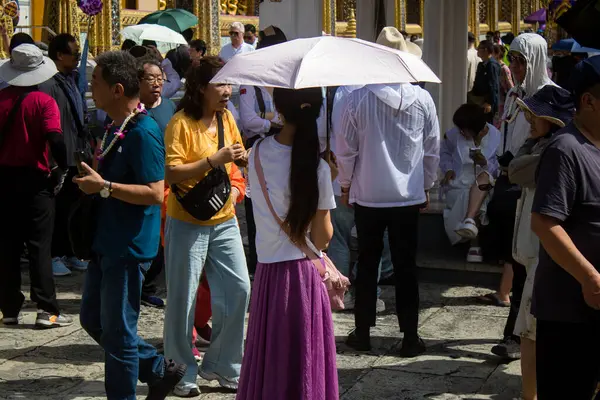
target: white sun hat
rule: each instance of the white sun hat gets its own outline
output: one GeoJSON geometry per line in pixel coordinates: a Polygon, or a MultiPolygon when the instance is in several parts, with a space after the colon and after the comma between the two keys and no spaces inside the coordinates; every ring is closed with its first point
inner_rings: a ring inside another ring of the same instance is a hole
{"type": "Polygon", "coordinates": [[[9,85],[14,86],[26,87],[38,85],[46,81],[55,75],[58,71],[54,63],[50,58],[43,56],[42,52],[37,46],[30,44],[21,44],[12,50],[10,59],[3,62],[0,66],[0,78],[9,85]]]}

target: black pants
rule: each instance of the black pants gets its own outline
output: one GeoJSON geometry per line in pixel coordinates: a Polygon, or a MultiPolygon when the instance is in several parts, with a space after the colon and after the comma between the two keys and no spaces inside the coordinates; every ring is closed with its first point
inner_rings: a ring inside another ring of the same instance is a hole
{"type": "Polygon", "coordinates": [[[536,365],[538,400],[590,400],[595,390],[600,370],[600,323],[573,323],[538,320],[536,336],[536,365]]]}
{"type": "Polygon", "coordinates": [[[258,260],[257,261],[256,240],[256,226],[253,211],[252,201],[247,196],[244,200],[244,202],[246,217],[247,230],[249,245],[249,253],[247,259],[247,264],[249,273],[255,273],[258,260]]]}
{"type": "Polygon", "coordinates": [[[150,296],[156,294],[156,285],[154,282],[159,275],[162,271],[164,267],[164,248],[161,243],[159,246],[158,253],[148,270],[144,275],[144,279],[142,289],[142,294],[146,296],[150,296]]]}
{"type": "Polygon", "coordinates": [[[55,314],[59,314],[51,263],[51,247],[54,217],[54,199],[50,192],[48,178],[39,171],[27,168],[0,167],[0,179],[5,190],[0,197],[0,218],[2,225],[0,232],[0,309],[5,316],[16,316],[20,310],[25,297],[21,292],[20,258],[23,251],[23,242],[27,247],[28,251],[31,297],[39,309],[55,314]]]}
{"type": "Polygon", "coordinates": [[[526,267],[518,263],[513,260],[512,267],[513,272],[512,287],[512,292],[510,310],[505,326],[503,334],[504,338],[511,338],[520,343],[520,337],[513,334],[521,302],[524,286],[527,276],[526,267]]]}
{"type": "Polygon", "coordinates": [[[52,257],[61,257],[65,256],[70,257],[74,255],[72,249],[69,237],[68,228],[68,220],[70,212],[74,204],[83,195],[76,184],[72,182],[72,178],[77,175],[77,167],[71,167],[65,180],[63,187],[55,199],[55,207],[54,230],[52,240],[52,257]]]}
{"type": "Polygon", "coordinates": [[[401,331],[407,336],[417,335],[419,302],[419,292],[417,274],[416,257],[418,237],[418,228],[419,206],[388,208],[372,208],[355,205],[355,216],[359,249],[357,275],[355,283],[355,324],[358,330],[368,331],[369,327],[375,324],[377,295],[378,269],[383,249],[383,236],[387,227],[395,280],[396,310],[401,331]]]}

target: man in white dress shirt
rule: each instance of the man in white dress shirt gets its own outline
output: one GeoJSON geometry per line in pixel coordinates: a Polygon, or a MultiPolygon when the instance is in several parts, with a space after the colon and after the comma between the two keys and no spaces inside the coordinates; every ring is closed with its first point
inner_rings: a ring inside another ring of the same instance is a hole
{"type": "MultiPolygon", "coordinates": [[[[440,140],[439,127],[435,105],[429,93],[417,86],[409,84],[370,85],[353,91],[343,98],[340,134],[336,138],[338,154],[339,176],[343,204],[354,204],[359,246],[358,270],[355,285],[355,329],[345,342],[352,348],[362,351],[370,351],[370,327],[375,325],[378,269],[382,253],[384,232],[387,227],[396,283],[396,308],[400,329],[404,334],[400,357],[413,357],[425,351],[425,345],[418,334],[419,291],[417,277],[416,255],[420,209],[428,203],[428,192],[433,186],[437,176],[440,140]]],[[[396,48],[404,42],[402,35],[394,28],[384,28],[377,42],[396,48]]]]}
{"type": "Polygon", "coordinates": [[[255,50],[253,46],[245,43],[243,39],[245,30],[244,25],[240,22],[233,22],[230,27],[229,32],[231,43],[227,44],[223,46],[220,52],[219,56],[223,61],[227,62],[236,55],[244,53],[253,51],[255,50]]]}

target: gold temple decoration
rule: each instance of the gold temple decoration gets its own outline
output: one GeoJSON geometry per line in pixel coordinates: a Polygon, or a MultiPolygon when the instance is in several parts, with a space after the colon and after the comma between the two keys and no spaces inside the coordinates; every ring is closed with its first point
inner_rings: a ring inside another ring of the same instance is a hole
{"type": "Polygon", "coordinates": [[[494,31],[498,30],[499,5],[498,2],[500,0],[488,0],[488,5],[487,12],[488,10],[487,20],[489,27],[489,31],[494,31]]]}
{"type": "Polygon", "coordinates": [[[207,51],[209,55],[217,55],[221,49],[220,42],[221,33],[220,30],[220,18],[222,2],[218,0],[193,0],[193,8],[192,12],[198,17],[198,26],[195,30],[195,37],[204,40],[207,45],[207,51]]]}
{"type": "Polygon", "coordinates": [[[479,20],[480,22],[479,9],[479,0],[473,0],[470,2],[469,9],[468,22],[469,30],[475,37],[477,42],[480,34],[480,25],[479,20]]]}
{"type": "Polygon", "coordinates": [[[322,29],[326,34],[335,35],[336,4],[335,0],[322,0],[322,29]]]}
{"type": "MultiPolygon", "coordinates": [[[[11,38],[14,33],[13,21],[12,18],[6,15],[3,15],[0,19],[0,25],[4,26],[6,29],[8,37],[11,38]]],[[[10,58],[10,54],[8,54],[8,48],[6,52],[4,51],[3,46],[0,46],[0,59],[5,59],[10,58]]],[[[4,38],[0,38],[1,41],[4,38]]]]}
{"type": "Polygon", "coordinates": [[[348,16],[348,21],[344,36],[349,37],[356,37],[357,29],[356,21],[356,17],[354,8],[350,8],[348,11],[349,17],[348,16]]]}
{"type": "Polygon", "coordinates": [[[511,22],[510,20],[512,27],[512,33],[516,36],[518,35],[521,29],[521,3],[520,5],[521,0],[511,0],[512,9],[511,22]]]}
{"type": "Polygon", "coordinates": [[[158,0],[157,4],[158,8],[158,10],[165,10],[167,8],[167,4],[166,0],[158,0]]]}
{"type": "Polygon", "coordinates": [[[239,0],[238,3],[237,7],[237,11],[239,15],[246,15],[248,14],[248,10],[252,5],[249,0],[239,0]]]}
{"type": "Polygon", "coordinates": [[[226,13],[230,15],[236,15],[237,13],[238,8],[237,3],[238,5],[238,0],[228,0],[227,3],[227,9],[226,13]]]}
{"type": "Polygon", "coordinates": [[[394,23],[395,27],[399,30],[405,30],[406,26],[406,0],[394,0],[394,23]]]}

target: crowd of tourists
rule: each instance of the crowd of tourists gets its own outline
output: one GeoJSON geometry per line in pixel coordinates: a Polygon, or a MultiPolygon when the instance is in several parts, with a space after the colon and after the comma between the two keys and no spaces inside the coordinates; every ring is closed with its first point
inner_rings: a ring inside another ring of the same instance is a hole
{"type": "MultiPolygon", "coordinates": [[[[451,244],[467,243],[469,261],[483,261],[479,235],[489,229],[506,273],[499,291],[480,299],[510,309],[502,341],[491,350],[502,358],[522,360],[523,399],[591,399],[597,383],[599,368],[600,252],[595,248],[600,236],[600,56],[577,63],[566,87],[559,87],[547,74],[547,42],[538,34],[523,33],[506,45],[484,40],[468,52],[469,97],[453,116],[454,127],[441,135],[435,103],[421,83],[389,84],[296,90],[210,83],[226,62],[237,55],[286,42],[285,33],[273,26],[260,31],[237,22],[230,25],[230,41],[217,57],[206,55],[206,43],[197,39],[162,56],[153,42],[125,43],[122,50],[98,54],[89,86],[103,129],[91,130],[85,99],[79,89],[80,46],[72,35],[59,34],[50,42],[47,58],[27,34],[15,34],[10,41],[10,60],[0,64],[0,177],[12,193],[0,197],[0,209],[7,228],[0,231],[0,308],[4,326],[22,323],[21,256],[28,258],[32,302],[37,306],[36,326],[50,328],[72,324],[57,303],[54,278],[76,269],[86,271],[79,323],[105,351],[105,386],[107,399],[135,400],[138,380],[149,385],[147,400],[200,396],[198,377],[237,392],[237,399],[339,399],[332,304],[354,311],[355,325],[345,344],[358,351],[371,351],[371,329],[376,323],[376,314],[385,308],[378,286],[386,280],[395,286],[397,319],[403,337],[398,357],[414,357],[426,352],[426,343],[419,335],[419,286],[416,260],[420,213],[429,206],[431,189],[439,185],[445,197],[444,222],[451,244]],[[155,293],[156,278],[164,272],[167,294],[164,325],[164,355],[136,334],[141,305],[165,306],[155,293]],[[250,250],[246,256],[235,207],[244,203],[250,250]],[[322,280],[333,272],[329,257],[341,274],[337,287],[326,287],[322,280]],[[358,260],[353,266],[351,252],[353,236],[358,239],[358,260]],[[204,355],[195,346],[200,340],[209,345],[204,355]],[[184,95],[177,103],[170,99],[181,89],[184,95]],[[341,299],[346,279],[353,284],[341,299]]],[[[376,42],[421,57],[421,49],[393,27],[385,27],[376,42]]]]}

